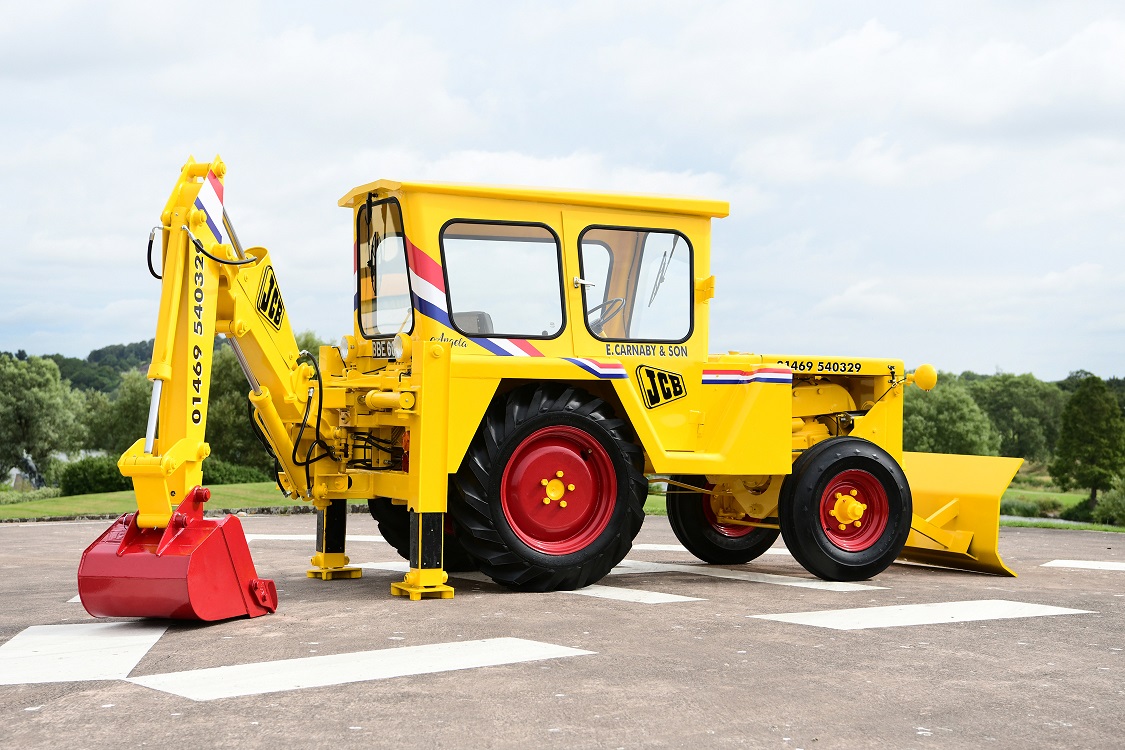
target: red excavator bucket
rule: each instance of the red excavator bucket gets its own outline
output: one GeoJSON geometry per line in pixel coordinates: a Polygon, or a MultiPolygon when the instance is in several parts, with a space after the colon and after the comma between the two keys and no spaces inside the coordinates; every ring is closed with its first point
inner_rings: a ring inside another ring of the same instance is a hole
{"type": "Polygon", "coordinates": [[[255,617],[276,611],[277,593],[273,580],[258,579],[239,518],[229,515],[221,519],[203,518],[203,504],[210,496],[210,490],[195,486],[172,515],[166,528],[139,528],[136,522],[137,513],[122,515],[83,554],[78,571],[78,590],[84,608],[94,617],[150,617],[212,621],[244,616],[255,617]]]}

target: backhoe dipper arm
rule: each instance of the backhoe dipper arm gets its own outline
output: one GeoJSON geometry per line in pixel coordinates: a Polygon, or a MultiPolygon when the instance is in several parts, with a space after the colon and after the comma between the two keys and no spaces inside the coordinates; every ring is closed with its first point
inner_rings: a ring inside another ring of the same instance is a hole
{"type": "MultiPolygon", "coordinates": [[[[143,528],[166,528],[174,508],[202,478],[202,461],[211,453],[205,438],[214,338],[219,333],[227,335],[253,389],[249,396],[262,432],[288,480],[288,489],[306,496],[305,473],[296,466],[289,426],[306,420],[314,368],[299,362],[301,357],[288,320],[267,251],[261,247],[243,251],[223,209],[223,183],[226,167],[218,157],[208,164],[187,160],[163,212],[159,231],[162,242],[163,271],[158,323],[148,377],[154,383],[146,438],[136,441],[118,461],[121,472],[132,479],[138,504],[137,525],[143,528]]],[[[306,432],[316,434],[312,425],[306,432]]]]}

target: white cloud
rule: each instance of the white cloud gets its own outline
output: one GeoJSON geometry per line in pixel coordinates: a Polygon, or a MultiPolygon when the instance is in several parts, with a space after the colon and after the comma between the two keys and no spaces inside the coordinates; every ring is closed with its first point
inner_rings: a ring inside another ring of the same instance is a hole
{"type": "Polygon", "coordinates": [[[1125,374],[1121,337],[1125,308],[1120,271],[1125,225],[1125,15],[1112,3],[831,4],[794,2],[587,2],[546,5],[357,3],[314,7],[298,3],[197,3],[190,13],[158,3],[0,3],[0,78],[7,113],[0,126],[0,348],[83,354],[94,347],[152,336],[157,287],[144,269],[144,243],[185,156],[226,158],[230,212],[244,241],[270,247],[296,324],[333,338],[348,327],[351,294],[350,217],[334,203],[350,187],[378,178],[540,185],[701,196],[730,200],[733,214],[715,225],[713,347],[931,358],[943,369],[1030,370],[1050,378],[1082,366],[1106,375],[1125,374]]]}

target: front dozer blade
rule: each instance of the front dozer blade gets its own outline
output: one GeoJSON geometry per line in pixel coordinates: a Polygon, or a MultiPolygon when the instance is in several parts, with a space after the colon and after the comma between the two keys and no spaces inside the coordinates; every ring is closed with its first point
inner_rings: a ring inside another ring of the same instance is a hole
{"type": "Polygon", "coordinates": [[[911,532],[900,557],[913,561],[953,568],[1010,576],[1017,575],[1001,561],[998,550],[1000,503],[1003,494],[1022,463],[1022,459],[981,456],[916,453],[906,452],[903,457],[903,467],[911,489],[914,513],[911,532]]]}
{"type": "Polygon", "coordinates": [[[272,613],[277,607],[277,593],[273,580],[258,579],[239,518],[228,515],[221,519],[204,519],[201,505],[210,497],[210,491],[196,486],[174,512],[166,528],[142,528],[137,525],[137,512],[121,516],[83,554],[78,571],[79,596],[85,609],[94,617],[145,617],[211,621],[272,613]]]}

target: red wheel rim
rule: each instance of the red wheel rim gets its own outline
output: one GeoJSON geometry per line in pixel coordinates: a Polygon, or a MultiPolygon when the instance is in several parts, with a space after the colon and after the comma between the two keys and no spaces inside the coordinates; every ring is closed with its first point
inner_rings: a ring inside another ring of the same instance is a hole
{"type": "Polygon", "coordinates": [[[580,551],[594,541],[607,527],[616,504],[617,479],[611,458],[600,442],[583,430],[562,425],[542,428],[525,438],[514,450],[501,478],[500,493],[501,506],[510,527],[519,539],[533,549],[549,554],[564,555],[580,551]]]}
{"type": "Polygon", "coordinates": [[[820,502],[820,521],[827,538],[840,549],[851,552],[863,551],[873,546],[881,537],[887,526],[889,518],[889,503],[886,491],[880,481],[873,475],[863,470],[854,469],[842,471],[830,480],[822,495],[820,502]],[[856,508],[856,504],[863,504],[865,508],[856,508]],[[857,519],[854,513],[861,513],[857,519]]]}
{"type": "MultiPolygon", "coordinates": [[[[740,538],[748,535],[754,531],[756,527],[731,524],[727,524],[720,522],[714,506],[716,501],[711,496],[704,494],[701,498],[705,517],[712,529],[721,535],[730,538],[740,538]]],[[[705,489],[710,490],[714,488],[714,484],[707,484],[705,489]]],[[[747,520],[757,521],[760,519],[752,519],[746,516],[747,520]]]]}

